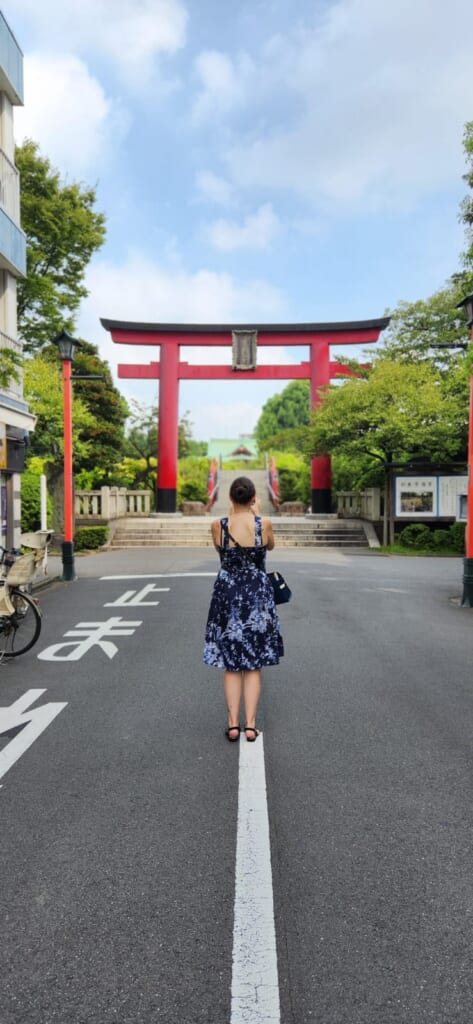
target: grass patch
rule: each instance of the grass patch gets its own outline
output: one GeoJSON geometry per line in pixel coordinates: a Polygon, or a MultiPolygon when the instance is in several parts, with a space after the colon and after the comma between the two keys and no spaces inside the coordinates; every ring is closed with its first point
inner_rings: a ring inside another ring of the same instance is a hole
{"type": "Polygon", "coordinates": [[[390,554],[397,554],[410,556],[451,557],[461,558],[463,556],[452,548],[439,549],[427,548],[418,548],[408,547],[401,544],[393,544],[391,545],[382,545],[377,550],[383,553],[390,554]]]}

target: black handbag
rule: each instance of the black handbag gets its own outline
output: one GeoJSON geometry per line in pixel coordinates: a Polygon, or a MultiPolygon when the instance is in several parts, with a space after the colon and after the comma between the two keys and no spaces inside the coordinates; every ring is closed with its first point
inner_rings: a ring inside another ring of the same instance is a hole
{"type": "Polygon", "coordinates": [[[292,597],[292,592],[290,588],[281,573],[277,571],[272,571],[267,574],[273,589],[275,603],[276,605],[286,603],[290,601],[292,597]]]}

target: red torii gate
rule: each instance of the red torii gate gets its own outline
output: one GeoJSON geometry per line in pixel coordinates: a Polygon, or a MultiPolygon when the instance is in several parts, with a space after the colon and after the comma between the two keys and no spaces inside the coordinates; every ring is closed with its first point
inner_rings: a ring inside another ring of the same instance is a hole
{"type": "MultiPolygon", "coordinates": [[[[303,324],[221,325],[142,323],[101,319],[102,326],[110,332],[114,342],[121,344],[160,346],[160,360],[146,364],[118,364],[118,376],[122,379],[159,379],[159,408],[157,510],[163,513],[176,513],[178,432],[178,383],[179,379],[277,380],[310,379],[311,409],[321,400],[321,390],[329,385],[330,379],[347,369],[330,360],[330,345],[362,345],[376,343],[380,333],[389,323],[389,318],[339,323],[303,324]],[[180,346],[232,346],[234,332],[256,332],[258,346],[309,346],[310,359],[299,364],[256,366],[250,369],[234,369],[229,365],[194,365],[180,360],[180,346]]],[[[331,512],[331,464],[329,456],[317,456],[312,459],[312,512],[322,514],[331,512]]]]}

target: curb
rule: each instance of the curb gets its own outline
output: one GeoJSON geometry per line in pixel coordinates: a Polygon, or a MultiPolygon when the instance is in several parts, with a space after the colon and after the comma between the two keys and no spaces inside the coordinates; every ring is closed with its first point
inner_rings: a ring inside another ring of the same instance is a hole
{"type": "Polygon", "coordinates": [[[53,576],[49,576],[33,580],[32,584],[32,588],[33,592],[40,591],[46,588],[51,584],[57,582],[62,582],[62,577],[59,575],[55,575],[53,576]]]}

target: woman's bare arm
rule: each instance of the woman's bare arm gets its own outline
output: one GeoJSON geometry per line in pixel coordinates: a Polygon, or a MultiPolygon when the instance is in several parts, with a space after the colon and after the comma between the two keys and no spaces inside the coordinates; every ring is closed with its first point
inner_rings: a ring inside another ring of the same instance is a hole
{"type": "Polygon", "coordinates": [[[263,539],[263,543],[266,545],[268,550],[272,550],[275,546],[275,542],[272,523],[270,517],[263,517],[262,522],[263,539]]]}
{"type": "Polygon", "coordinates": [[[221,525],[220,520],[214,520],[211,525],[212,538],[214,546],[218,551],[220,547],[221,531],[221,525]]]}

